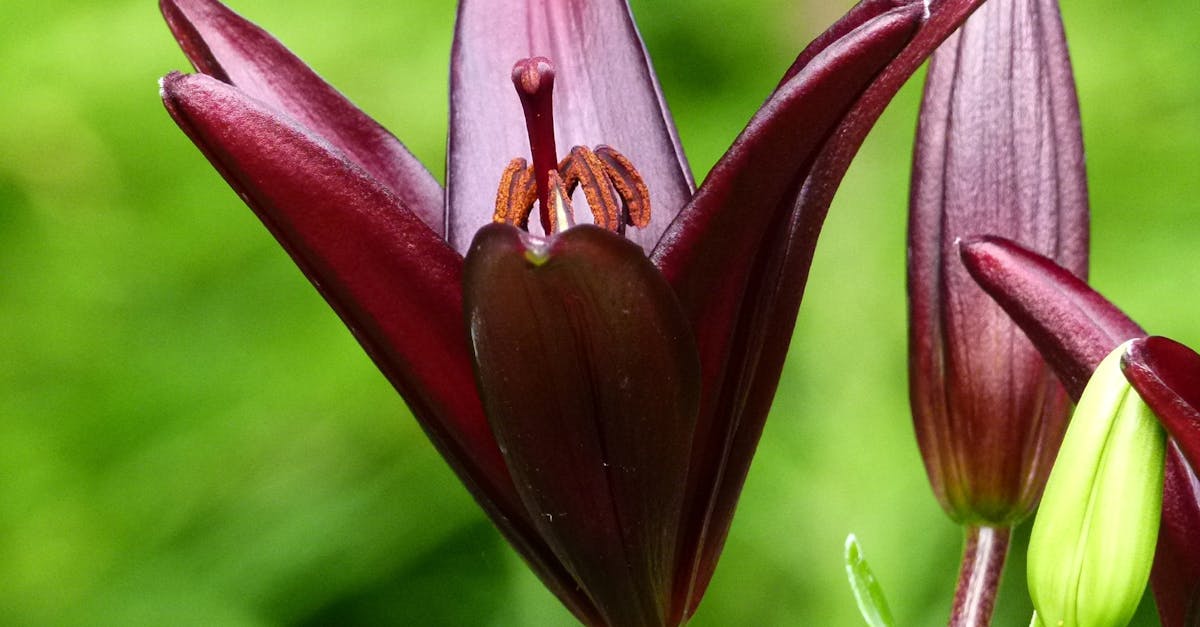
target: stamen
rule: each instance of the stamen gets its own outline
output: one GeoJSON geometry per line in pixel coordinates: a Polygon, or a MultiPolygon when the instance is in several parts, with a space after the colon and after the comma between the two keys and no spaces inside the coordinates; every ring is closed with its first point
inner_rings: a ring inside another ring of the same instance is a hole
{"type": "Polygon", "coordinates": [[[606,173],[622,200],[624,209],[623,222],[629,225],[643,228],[649,224],[651,214],[648,187],[639,173],[625,156],[608,145],[596,146],[595,154],[604,165],[606,173]]]}
{"type": "Polygon", "coordinates": [[[554,209],[551,215],[551,233],[558,233],[575,225],[574,214],[569,192],[565,192],[565,186],[558,172],[552,171],[549,174],[549,183],[551,195],[551,202],[554,209]]]}
{"type": "Polygon", "coordinates": [[[576,145],[561,162],[556,162],[552,95],[555,72],[553,63],[545,57],[532,57],[518,61],[513,67],[511,78],[522,104],[533,163],[531,167],[524,159],[514,159],[503,172],[498,190],[493,221],[514,225],[528,232],[528,224],[534,201],[538,203],[540,220],[544,233],[551,235],[574,224],[571,196],[577,187],[582,187],[597,226],[622,235],[627,225],[643,228],[649,224],[651,212],[648,187],[628,158],[609,146],[601,145],[594,150],[576,145]]]}
{"type": "Polygon", "coordinates": [[[533,175],[533,168],[528,166],[524,158],[517,158],[512,160],[503,172],[497,194],[493,222],[511,224],[524,230],[528,230],[528,221],[536,195],[536,188],[533,175]]]}
{"type": "Polygon", "coordinates": [[[518,61],[512,68],[512,80],[522,103],[532,156],[542,225],[547,233],[551,233],[551,207],[549,203],[549,172],[557,169],[557,155],[554,135],[552,94],[555,72],[553,63],[545,57],[533,57],[518,61]]]}
{"type": "Polygon", "coordinates": [[[604,164],[594,152],[584,146],[575,146],[559,166],[559,171],[565,181],[567,194],[572,194],[577,185],[582,187],[596,225],[614,232],[623,232],[623,224],[619,207],[613,193],[604,164]]]}

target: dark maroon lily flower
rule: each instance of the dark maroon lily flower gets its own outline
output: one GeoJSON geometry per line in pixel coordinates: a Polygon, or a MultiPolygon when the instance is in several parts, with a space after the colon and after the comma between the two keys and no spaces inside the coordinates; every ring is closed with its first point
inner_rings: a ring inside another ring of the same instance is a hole
{"type": "Polygon", "coordinates": [[[1007,550],[1010,526],[1022,520],[1037,504],[1065,431],[1070,401],[1053,373],[1018,327],[974,282],[958,260],[956,239],[975,232],[1007,236],[1054,258],[1081,277],[1086,277],[1088,254],[1088,205],[1078,101],[1056,0],[990,0],[932,55],[922,104],[915,151],[908,238],[909,387],[915,431],[933,491],[949,517],[967,527],[963,563],[950,625],[987,625],[1007,550]]]}
{"type": "Polygon", "coordinates": [[[1077,400],[1093,370],[1106,355],[1126,340],[1137,338],[1121,362],[1127,378],[1154,411],[1172,439],[1167,454],[1161,523],[1151,582],[1163,627],[1193,626],[1200,617],[1200,509],[1200,484],[1196,472],[1200,451],[1200,357],[1186,347],[1165,338],[1150,337],[1114,305],[1065,268],[1040,255],[1002,238],[983,237],[966,240],[961,247],[962,259],[970,273],[1026,333],[1056,371],[1071,396],[1077,400]]]}
{"type": "Polygon", "coordinates": [[[398,142],[266,33],[213,0],[161,0],[168,24],[200,75],[170,74],[161,87],[170,114],[295,259],[407,402],[439,451],[501,531],[554,593],[585,624],[677,625],[694,611],[713,571],[780,375],[819,230],[835,189],[867,131],[900,85],[981,0],[865,0],[807,48],[697,191],[627,5],[623,0],[465,0],[460,3],[453,56],[449,154],[446,193],[398,142]],[[569,205],[577,187],[596,224],[591,225],[569,205]],[[556,145],[574,146],[560,162],[556,145]]]}

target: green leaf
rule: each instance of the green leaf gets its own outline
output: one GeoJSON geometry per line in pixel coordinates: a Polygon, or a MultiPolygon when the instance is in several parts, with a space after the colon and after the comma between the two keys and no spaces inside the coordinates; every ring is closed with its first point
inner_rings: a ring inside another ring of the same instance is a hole
{"type": "Polygon", "coordinates": [[[847,536],[844,551],[846,573],[860,611],[866,623],[872,627],[893,627],[895,623],[883,592],[863,555],[862,550],[855,535],[852,533],[847,536]]]}

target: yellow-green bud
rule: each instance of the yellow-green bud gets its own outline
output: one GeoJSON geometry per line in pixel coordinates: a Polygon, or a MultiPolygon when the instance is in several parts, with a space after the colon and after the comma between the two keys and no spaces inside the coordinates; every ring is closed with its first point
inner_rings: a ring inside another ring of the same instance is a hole
{"type": "Polygon", "coordinates": [[[1037,614],[1034,623],[1050,627],[1117,627],[1127,625],[1143,594],[1152,564],[1161,510],[1165,435],[1154,415],[1121,373],[1120,361],[1128,342],[1110,353],[1098,366],[1081,397],[1052,470],[1034,523],[1028,557],[1028,583],[1037,614]]]}

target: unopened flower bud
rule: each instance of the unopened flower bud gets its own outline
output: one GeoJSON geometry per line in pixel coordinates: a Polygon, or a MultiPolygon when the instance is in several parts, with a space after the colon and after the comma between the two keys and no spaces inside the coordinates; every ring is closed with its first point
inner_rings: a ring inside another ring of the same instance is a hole
{"type": "Polygon", "coordinates": [[[909,394],[917,439],[934,493],[949,516],[963,524],[1008,527],[1025,518],[1036,505],[1070,413],[1068,397],[1031,342],[975,282],[959,262],[957,240],[979,233],[1011,238],[1056,260],[1076,275],[1086,279],[1088,254],[1088,205],[1082,141],[1073,79],[1056,0],[989,0],[931,58],[915,148],[909,228],[908,288],[910,311],[909,394]]]}
{"type": "Polygon", "coordinates": [[[1120,368],[1120,360],[1129,343],[1120,346],[1101,362],[1085,388],[1052,470],[1032,531],[1028,562],[1028,584],[1041,626],[1101,627],[1126,625],[1136,609],[1149,577],[1161,511],[1165,435],[1151,410],[1129,384],[1120,368]]]}

